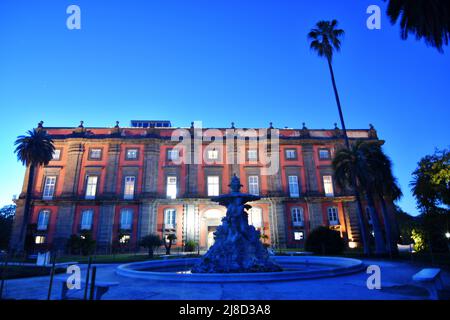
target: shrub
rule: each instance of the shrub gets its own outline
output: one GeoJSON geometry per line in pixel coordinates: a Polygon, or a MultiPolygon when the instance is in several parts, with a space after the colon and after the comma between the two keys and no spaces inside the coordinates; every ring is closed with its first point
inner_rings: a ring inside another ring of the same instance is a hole
{"type": "Polygon", "coordinates": [[[192,240],[188,240],[188,242],[187,240],[184,247],[185,251],[190,252],[194,251],[195,250],[197,246],[197,242],[196,242],[192,240]]]}
{"type": "Polygon", "coordinates": [[[141,246],[148,249],[148,251],[149,257],[153,257],[154,251],[154,250],[158,248],[162,245],[162,241],[158,234],[149,234],[141,239],[140,243],[140,247],[141,246]]]}
{"type": "Polygon", "coordinates": [[[340,232],[332,230],[326,227],[321,226],[315,229],[311,232],[309,236],[306,240],[305,246],[305,250],[313,252],[317,254],[338,254],[342,253],[345,248],[345,244],[344,240],[340,236],[340,232]]]}
{"type": "Polygon", "coordinates": [[[67,244],[67,248],[70,254],[81,254],[87,256],[93,254],[95,250],[96,242],[93,238],[91,231],[83,231],[78,235],[73,234],[68,240],[67,244]]]}

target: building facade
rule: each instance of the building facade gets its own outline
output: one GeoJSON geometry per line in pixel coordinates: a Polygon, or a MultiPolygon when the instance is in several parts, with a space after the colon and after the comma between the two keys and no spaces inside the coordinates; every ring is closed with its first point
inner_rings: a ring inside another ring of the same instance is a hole
{"type": "MultiPolygon", "coordinates": [[[[213,233],[227,210],[209,200],[211,196],[226,193],[233,173],[240,177],[244,192],[260,195],[262,199],[252,203],[248,221],[264,235],[263,241],[279,248],[302,248],[311,230],[319,226],[327,226],[339,231],[352,247],[360,244],[360,234],[355,199],[348,190],[339,190],[333,181],[332,156],[344,143],[342,133],[337,127],[331,130],[293,129],[256,129],[256,137],[247,134],[251,129],[224,128],[204,129],[195,127],[173,128],[168,121],[137,121],[129,127],[89,128],[81,126],[73,128],[61,128],[39,127],[52,137],[56,150],[52,161],[46,166],[38,168],[35,173],[28,232],[36,249],[43,247],[64,250],[71,235],[89,231],[96,241],[97,252],[109,252],[117,245],[133,250],[139,250],[139,239],[149,234],[156,233],[163,237],[172,233],[176,234],[175,246],[183,246],[189,241],[194,241],[204,250],[214,243],[213,233]],[[267,156],[276,156],[277,168],[269,172],[267,160],[267,156]],[[261,152],[261,146],[266,146],[265,153],[261,152]],[[276,140],[271,132],[276,132],[276,140]]],[[[12,240],[13,247],[18,241],[23,215],[28,174],[27,169],[21,196],[16,200],[17,208],[12,240]]],[[[380,141],[372,125],[369,130],[348,130],[349,140],[363,139],[380,141]]]]}

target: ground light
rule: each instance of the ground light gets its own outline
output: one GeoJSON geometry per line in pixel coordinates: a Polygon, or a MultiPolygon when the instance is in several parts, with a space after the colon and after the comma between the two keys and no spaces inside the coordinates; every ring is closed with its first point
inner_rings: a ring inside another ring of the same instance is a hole
{"type": "Polygon", "coordinates": [[[445,235],[447,239],[450,239],[450,232],[446,232],[445,235]]]}

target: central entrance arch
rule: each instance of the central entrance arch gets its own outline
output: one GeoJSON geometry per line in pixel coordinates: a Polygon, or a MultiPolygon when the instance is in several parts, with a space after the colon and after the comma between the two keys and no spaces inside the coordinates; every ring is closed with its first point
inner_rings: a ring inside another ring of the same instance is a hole
{"type": "Polygon", "coordinates": [[[215,208],[209,209],[204,212],[202,221],[204,222],[206,235],[205,236],[207,249],[209,249],[214,243],[214,232],[216,231],[217,227],[221,225],[221,221],[222,219],[226,214],[227,213],[223,210],[215,208]]]}

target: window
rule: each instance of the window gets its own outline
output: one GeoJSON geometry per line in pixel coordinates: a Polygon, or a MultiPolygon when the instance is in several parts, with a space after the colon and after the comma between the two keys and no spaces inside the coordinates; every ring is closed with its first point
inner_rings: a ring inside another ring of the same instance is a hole
{"type": "Polygon", "coordinates": [[[319,149],[319,159],[322,160],[329,160],[331,158],[330,155],[330,150],[328,149],[319,149]]]}
{"type": "Polygon", "coordinates": [[[299,197],[299,192],[298,177],[296,176],[288,176],[288,180],[289,186],[290,197],[299,197]]]}
{"type": "Polygon", "coordinates": [[[249,185],[249,193],[255,195],[259,195],[259,177],[257,176],[250,176],[248,177],[249,185]]]}
{"type": "Polygon", "coordinates": [[[47,176],[45,179],[43,194],[43,199],[46,200],[51,200],[53,197],[55,189],[56,183],[56,176],[47,176]]]}
{"type": "Polygon", "coordinates": [[[219,154],[218,150],[212,149],[213,150],[208,150],[207,153],[207,159],[210,160],[218,160],[219,154]]]}
{"type": "Polygon", "coordinates": [[[339,225],[338,209],[335,207],[330,207],[327,209],[328,213],[329,224],[332,225],[339,225]]]}
{"type": "Polygon", "coordinates": [[[43,210],[39,212],[37,224],[37,230],[42,231],[44,231],[48,229],[49,220],[50,216],[50,211],[48,210],[43,210]]]}
{"type": "Polygon", "coordinates": [[[133,213],[132,209],[127,208],[121,210],[120,221],[120,229],[123,230],[128,230],[128,231],[132,229],[132,225],[133,213]]]}
{"type": "Polygon", "coordinates": [[[124,199],[127,200],[131,200],[134,198],[135,186],[136,177],[134,176],[127,176],[125,177],[124,188],[124,199]]]}
{"type": "Polygon", "coordinates": [[[60,160],[61,154],[61,149],[55,149],[53,153],[53,155],[52,160],[55,161],[56,161],[60,160]]]}
{"type": "Polygon", "coordinates": [[[138,149],[127,149],[126,152],[126,160],[137,160],[138,158],[138,149]]]}
{"type": "Polygon", "coordinates": [[[303,208],[299,207],[295,207],[291,209],[292,225],[295,227],[303,227],[304,225],[304,215],[303,208]]]}
{"type": "Polygon", "coordinates": [[[334,191],[333,187],[332,176],[328,175],[324,176],[323,175],[323,180],[325,196],[329,197],[333,197],[334,195],[334,191]]]}
{"type": "Polygon", "coordinates": [[[44,236],[36,236],[35,239],[35,244],[44,244],[46,240],[46,237],[44,236]]]}
{"type": "Polygon", "coordinates": [[[130,235],[122,235],[119,240],[119,243],[124,244],[130,243],[129,242],[131,238],[130,235]]]}
{"type": "Polygon", "coordinates": [[[176,199],[177,195],[177,177],[175,176],[168,176],[167,179],[167,188],[166,193],[168,198],[172,199],[176,199]]]}
{"type": "Polygon", "coordinates": [[[95,199],[97,188],[98,176],[88,176],[87,179],[86,190],[86,194],[85,198],[88,199],[95,199]]]}
{"type": "Polygon", "coordinates": [[[167,160],[170,161],[175,161],[179,159],[179,150],[177,149],[168,149],[167,152],[167,160]]]}
{"type": "Polygon", "coordinates": [[[257,208],[253,207],[248,210],[248,216],[249,224],[254,226],[256,229],[261,228],[262,228],[262,210],[261,208],[257,208]]]}
{"type": "Polygon", "coordinates": [[[299,241],[304,239],[304,235],[303,231],[297,231],[295,232],[294,233],[294,240],[299,241]]]}
{"type": "Polygon", "coordinates": [[[249,161],[257,161],[258,159],[258,154],[256,149],[249,149],[247,152],[247,156],[249,161]]]}
{"type": "Polygon", "coordinates": [[[90,149],[89,158],[91,160],[100,160],[102,157],[102,149],[98,148],[93,148],[95,149],[90,149]]]}
{"type": "Polygon", "coordinates": [[[207,179],[207,192],[208,196],[218,196],[219,194],[219,176],[208,176],[207,179]]]}
{"type": "Polygon", "coordinates": [[[175,229],[176,223],[176,210],[174,209],[165,209],[164,212],[164,228],[167,229],[175,229]]]}
{"type": "Polygon", "coordinates": [[[81,224],[80,229],[83,230],[90,230],[92,229],[93,215],[93,210],[91,209],[87,209],[89,210],[83,210],[81,213],[81,224]]]}
{"type": "Polygon", "coordinates": [[[294,149],[286,149],[285,151],[285,155],[286,159],[292,160],[297,159],[297,157],[296,150],[294,149]]]}

